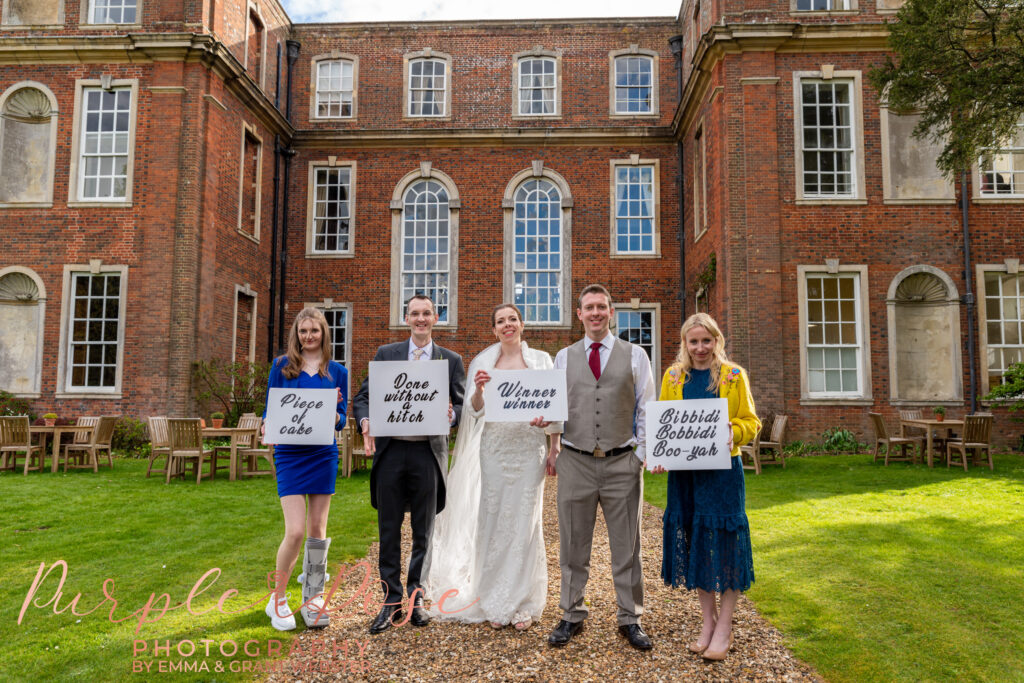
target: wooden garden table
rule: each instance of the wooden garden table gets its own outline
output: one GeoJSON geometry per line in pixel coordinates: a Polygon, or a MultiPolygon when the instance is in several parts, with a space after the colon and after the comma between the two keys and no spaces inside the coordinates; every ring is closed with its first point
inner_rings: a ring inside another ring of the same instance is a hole
{"type": "Polygon", "coordinates": [[[40,447],[45,455],[46,440],[49,435],[53,440],[51,460],[51,472],[57,472],[59,457],[61,442],[61,435],[68,433],[85,433],[90,436],[96,425],[56,425],[52,426],[40,425],[30,425],[30,434],[40,434],[40,447]]]}
{"type": "Polygon", "coordinates": [[[223,427],[219,428],[205,427],[201,430],[203,438],[229,437],[230,441],[229,466],[229,481],[235,481],[238,475],[237,458],[237,451],[239,447],[251,447],[253,438],[257,433],[257,429],[250,429],[234,427],[234,428],[223,427]]]}
{"type": "Polygon", "coordinates": [[[925,419],[909,419],[901,420],[901,425],[924,428],[926,436],[927,463],[929,467],[933,467],[933,430],[942,430],[945,437],[948,437],[950,431],[954,429],[962,429],[964,423],[963,420],[947,419],[941,421],[936,419],[925,419]]]}

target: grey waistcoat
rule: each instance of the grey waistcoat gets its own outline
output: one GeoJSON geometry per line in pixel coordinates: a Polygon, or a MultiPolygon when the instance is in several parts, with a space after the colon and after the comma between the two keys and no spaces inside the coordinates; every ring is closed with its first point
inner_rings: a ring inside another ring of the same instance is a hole
{"type": "Polygon", "coordinates": [[[631,344],[616,338],[609,358],[599,380],[595,380],[588,363],[590,339],[586,338],[570,346],[567,352],[567,373],[569,420],[565,423],[563,437],[581,451],[592,452],[597,446],[606,451],[620,446],[633,438],[633,417],[636,398],[631,363],[631,344]]]}

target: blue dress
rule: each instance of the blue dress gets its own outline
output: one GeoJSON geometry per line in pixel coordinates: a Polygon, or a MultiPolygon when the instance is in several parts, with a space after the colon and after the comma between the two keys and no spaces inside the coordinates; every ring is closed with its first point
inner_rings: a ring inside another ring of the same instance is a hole
{"type": "MultiPolygon", "coordinates": [[[[745,488],[741,457],[731,457],[732,467],[728,470],[669,471],[668,477],[667,503],[663,519],[663,559],[661,575],[666,584],[676,587],[682,584],[689,589],[699,588],[713,593],[731,589],[746,591],[754,580],[749,524],[745,511],[745,488]]],[[[691,370],[683,388],[683,399],[719,398],[717,385],[709,391],[710,370],[691,370]]]]}
{"type": "MultiPolygon", "coordinates": [[[[313,446],[284,444],[275,446],[274,459],[277,474],[277,488],[279,497],[289,495],[334,494],[338,467],[338,450],[336,443],[332,445],[313,446]]],[[[301,388],[315,389],[341,387],[341,395],[337,409],[339,417],[336,427],[344,425],[347,402],[347,369],[332,360],[330,364],[330,376],[312,375],[302,372],[294,379],[285,378],[281,370],[287,363],[287,358],[278,358],[273,364],[268,383],[268,396],[270,387],[301,388]]]]}

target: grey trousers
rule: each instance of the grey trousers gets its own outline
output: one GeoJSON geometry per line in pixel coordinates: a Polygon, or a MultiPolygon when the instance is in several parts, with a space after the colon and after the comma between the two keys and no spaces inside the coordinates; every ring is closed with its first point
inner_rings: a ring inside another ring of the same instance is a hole
{"type": "Polygon", "coordinates": [[[578,453],[566,446],[557,457],[557,501],[560,542],[561,589],[560,604],[564,620],[576,623],[586,618],[588,610],[584,602],[585,587],[589,576],[591,549],[597,509],[600,503],[608,530],[613,578],[618,606],[617,621],[619,625],[638,623],[643,611],[643,578],[640,553],[640,517],[643,483],[641,461],[631,452],[608,458],[598,458],[578,453]]]}

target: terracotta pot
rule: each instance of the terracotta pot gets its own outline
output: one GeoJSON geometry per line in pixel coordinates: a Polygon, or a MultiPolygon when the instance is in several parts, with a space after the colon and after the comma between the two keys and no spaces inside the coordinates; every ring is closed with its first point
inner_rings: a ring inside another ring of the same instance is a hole
{"type": "Polygon", "coordinates": [[[218,419],[216,418],[211,418],[212,427],[215,429],[219,429],[222,428],[224,420],[223,418],[218,419]]]}
{"type": "Polygon", "coordinates": [[[935,414],[935,419],[940,422],[944,421],[944,414],[935,414]]]}
{"type": "Polygon", "coordinates": [[[45,426],[54,426],[56,422],[56,418],[44,418],[44,422],[45,426]]]}

